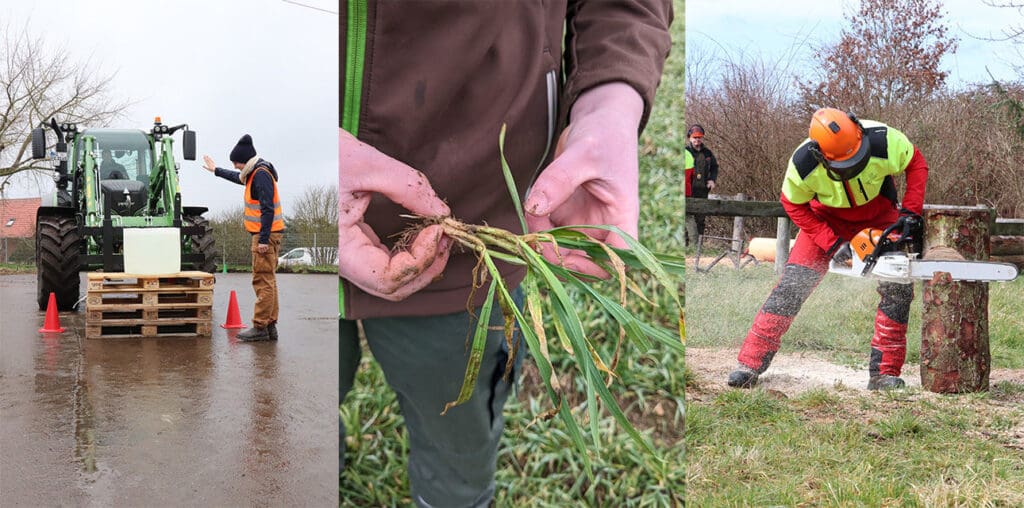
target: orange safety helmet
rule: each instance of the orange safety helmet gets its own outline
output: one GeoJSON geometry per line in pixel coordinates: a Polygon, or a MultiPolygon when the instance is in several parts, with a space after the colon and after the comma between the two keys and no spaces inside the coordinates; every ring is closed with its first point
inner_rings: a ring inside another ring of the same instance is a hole
{"type": "Polygon", "coordinates": [[[866,166],[870,158],[870,139],[865,136],[863,127],[853,114],[849,114],[834,108],[821,108],[813,114],[809,128],[809,136],[812,141],[811,150],[826,169],[830,178],[837,181],[849,180],[857,176],[866,166]]]}

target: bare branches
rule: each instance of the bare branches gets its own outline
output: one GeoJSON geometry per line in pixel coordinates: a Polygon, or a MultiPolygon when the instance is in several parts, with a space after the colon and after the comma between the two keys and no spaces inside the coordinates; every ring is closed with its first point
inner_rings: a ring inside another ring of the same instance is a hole
{"type": "Polygon", "coordinates": [[[7,182],[10,176],[22,172],[49,168],[32,161],[29,149],[31,129],[55,116],[58,120],[97,126],[104,125],[124,111],[129,102],[111,97],[111,82],[115,73],[102,74],[91,61],[78,62],[73,61],[66,47],[50,49],[42,38],[31,34],[26,26],[16,30],[10,25],[0,26],[0,111],[0,178],[7,182]]]}
{"type": "Polygon", "coordinates": [[[336,258],[338,239],[338,222],[339,212],[337,186],[312,185],[305,188],[302,195],[293,203],[285,203],[288,211],[287,224],[289,229],[295,237],[304,239],[310,243],[309,247],[313,247],[312,242],[314,238],[318,248],[313,251],[313,263],[327,265],[336,263],[336,258]]]}

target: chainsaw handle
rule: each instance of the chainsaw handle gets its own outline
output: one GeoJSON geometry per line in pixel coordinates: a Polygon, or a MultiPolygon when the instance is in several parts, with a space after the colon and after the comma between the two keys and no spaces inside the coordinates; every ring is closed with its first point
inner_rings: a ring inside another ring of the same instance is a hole
{"type": "Polygon", "coordinates": [[[916,250],[920,250],[921,236],[923,225],[920,215],[912,214],[902,214],[896,222],[884,229],[871,253],[864,258],[865,265],[862,275],[866,276],[871,272],[880,255],[904,244],[911,244],[916,250]],[[893,241],[889,236],[898,230],[900,235],[893,241]]]}

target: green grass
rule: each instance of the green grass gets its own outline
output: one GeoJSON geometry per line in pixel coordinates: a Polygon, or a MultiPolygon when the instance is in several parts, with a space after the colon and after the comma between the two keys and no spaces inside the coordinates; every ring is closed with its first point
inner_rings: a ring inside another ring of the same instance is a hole
{"type": "Polygon", "coordinates": [[[842,395],[826,391],[812,391],[790,400],[776,400],[763,390],[728,390],[711,399],[689,405],[687,422],[688,476],[687,502],[694,506],[829,505],[872,506],[1017,506],[1024,502],[1024,446],[1019,433],[1024,421],[1024,386],[1015,384],[992,392],[986,397],[949,397],[911,391],[890,396],[871,394],[842,395]]]}
{"type": "MultiPolygon", "coordinates": [[[[645,435],[652,438],[665,463],[656,465],[606,415],[600,422],[601,460],[592,455],[595,479],[591,483],[586,477],[582,461],[559,420],[533,423],[534,417],[550,406],[534,373],[522,384],[516,397],[510,399],[505,411],[506,426],[498,459],[497,506],[572,506],[584,502],[591,506],[674,506],[682,503],[682,488],[685,472],[685,453],[682,445],[683,421],[683,379],[674,369],[675,362],[665,357],[637,356],[623,371],[631,380],[618,390],[626,413],[645,435]]],[[[393,394],[386,386],[382,372],[365,349],[354,388],[341,408],[341,415],[349,434],[346,440],[347,468],[341,478],[340,489],[343,506],[411,506],[405,469],[407,444],[403,421],[393,394]]],[[[583,418],[578,409],[576,418],[583,418]]]]}
{"type": "MultiPolygon", "coordinates": [[[[626,343],[617,372],[622,377],[611,388],[632,423],[653,442],[656,451],[666,462],[654,465],[605,412],[600,420],[601,454],[591,453],[595,481],[588,481],[581,458],[558,420],[528,425],[551,405],[538,382],[531,382],[529,375],[520,386],[518,396],[510,399],[505,411],[506,429],[499,451],[496,502],[498,506],[681,506],[685,471],[683,394],[688,375],[682,356],[659,350],[643,351],[626,343]]],[[[347,467],[339,480],[342,506],[409,506],[406,472],[407,439],[396,401],[372,355],[365,351],[354,387],[340,410],[349,432],[347,467]]],[[[683,243],[681,218],[684,208],[682,160],[685,143],[683,60],[683,2],[677,0],[672,30],[674,44],[649,122],[641,138],[640,177],[640,241],[654,252],[681,253],[683,243]]],[[[610,319],[597,311],[597,305],[573,291],[584,327],[591,333],[603,357],[609,358],[619,331],[610,319]]],[[[660,291],[654,298],[656,307],[635,301],[628,309],[649,322],[673,329],[677,324],[670,295],[660,291]]],[[[552,360],[559,373],[572,370],[561,348],[551,348],[552,360]]],[[[586,413],[577,400],[576,418],[583,422],[586,413]]],[[[604,294],[617,294],[617,289],[607,286],[599,288],[604,294]]],[[[654,281],[647,281],[639,285],[649,294],[654,281]]],[[[535,369],[527,356],[523,370],[535,369]]],[[[583,393],[577,383],[576,395],[583,393]]]]}
{"type": "MultiPolygon", "coordinates": [[[[876,291],[877,282],[829,274],[805,303],[787,334],[783,336],[780,354],[790,351],[818,351],[837,363],[857,367],[865,367],[879,296],[876,291]]],[[[691,322],[687,332],[687,345],[693,347],[720,347],[738,350],[758,310],[776,283],[772,263],[736,270],[728,266],[717,266],[708,273],[689,272],[687,278],[687,312],[691,322]]],[[[1024,368],[1024,278],[1019,278],[1011,283],[990,283],[989,332],[992,366],[998,368],[1024,368]]],[[[908,360],[914,362],[920,357],[922,286],[917,282],[908,325],[908,360]]]]}
{"type": "MultiPolygon", "coordinates": [[[[763,389],[704,392],[699,378],[687,411],[688,503],[694,506],[831,505],[860,506],[1017,506],[1024,503],[1024,391],[1024,384],[1007,381],[996,383],[988,393],[942,396],[914,390],[878,393],[830,388],[812,389],[788,399],[763,389]]],[[[837,363],[865,368],[877,302],[876,282],[828,275],[805,305],[784,338],[780,355],[810,350],[837,363]]],[[[737,270],[719,266],[707,274],[688,273],[688,346],[722,348],[724,354],[735,355],[757,311],[776,281],[771,264],[737,270]]],[[[1024,368],[1024,278],[1011,283],[990,285],[990,346],[994,368],[1024,368]]],[[[908,361],[919,359],[921,328],[921,284],[916,284],[908,335],[908,361]]]]}
{"type": "Polygon", "coordinates": [[[35,267],[33,263],[0,263],[0,275],[35,273],[35,267]]]}

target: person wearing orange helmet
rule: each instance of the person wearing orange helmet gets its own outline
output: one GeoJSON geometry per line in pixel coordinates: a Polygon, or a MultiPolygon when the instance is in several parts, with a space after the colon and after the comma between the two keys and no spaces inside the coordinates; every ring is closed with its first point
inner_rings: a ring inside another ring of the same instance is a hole
{"type": "MultiPolygon", "coordinates": [[[[787,330],[804,302],[826,273],[830,258],[845,262],[851,255],[848,241],[864,228],[885,228],[901,220],[920,224],[928,172],[924,157],[902,132],[879,122],[864,120],[834,108],[823,108],[815,112],[811,119],[808,138],[795,150],[788,164],[780,200],[789,217],[800,229],[782,276],[757,314],[738,354],[739,365],[728,377],[729,386],[748,388],[756,384],[759,375],[765,372],[781,344],[781,337],[787,330]],[[901,173],[906,175],[906,189],[901,205],[893,177],[901,173]]],[[[913,295],[913,285],[881,282],[878,288],[881,299],[876,313],[874,334],[871,340],[868,390],[901,388],[905,384],[899,376],[905,359],[907,320],[913,295]]]]}
{"type": "MultiPolygon", "coordinates": [[[[686,151],[692,159],[693,171],[687,174],[687,183],[690,189],[688,196],[699,198],[707,198],[710,192],[716,188],[719,169],[717,159],[713,153],[704,143],[705,130],[700,124],[693,124],[688,128],[686,151]]],[[[703,235],[705,230],[705,216],[697,213],[694,217],[696,224],[696,235],[703,235]]]]}

